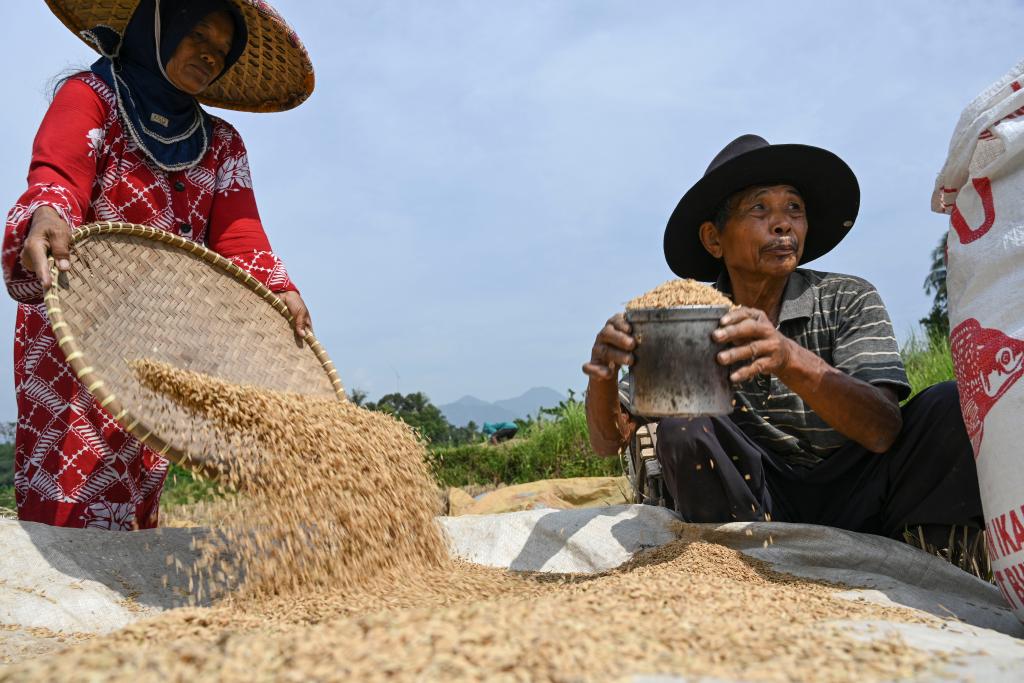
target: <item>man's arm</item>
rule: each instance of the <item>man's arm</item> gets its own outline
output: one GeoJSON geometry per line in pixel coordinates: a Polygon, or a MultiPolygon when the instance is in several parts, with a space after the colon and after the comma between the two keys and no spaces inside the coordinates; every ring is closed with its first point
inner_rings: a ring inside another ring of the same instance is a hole
{"type": "Polygon", "coordinates": [[[893,444],[902,428],[902,418],[896,392],[887,387],[873,385],[851,376],[831,366],[818,356],[788,338],[784,338],[791,349],[791,358],[786,368],[775,373],[779,379],[802,398],[808,406],[835,430],[875,453],[885,453],[893,444]]]}
{"type": "Polygon", "coordinates": [[[618,388],[616,382],[591,379],[588,384],[586,400],[586,409],[589,435],[591,446],[599,456],[613,456],[619,454],[626,447],[635,429],[635,425],[628,414],[622,410],[619,400],[618,388]]]}
{"type": "Polygon", "coordinates": [[[880,453],[887,451],[895,441],[902,427],[902,419],[896,393],[889,388],[876,386],[851,376],[830,365],[817,355],[781,334],[762,310],[740,307],[726,314],[721,321],[721,327],[713,333],[716,341],[736,345],[718,354],[719,364],[728,365],[751,361],[732,373],[730,379],[734,382],[743,382],[759,374],[773,374],[803,399],[829,426],[873,452],[880,453]]]}
{"type": "Polygon", "coordinates": [[[632,328],[621,313],[612,317],[598,334],[592,349],[591,360],[583,366],[583,371],[590,378],[586,398],[586,409],[590,442],[596,453],[603,456],[618,455],[627,444],[633,433],[635,426],[628,414],[621,408],[618,392],[618,367],[631,365],[634,359],[631,352],[636,346],[635,339],[630,334],[632,328]]]}

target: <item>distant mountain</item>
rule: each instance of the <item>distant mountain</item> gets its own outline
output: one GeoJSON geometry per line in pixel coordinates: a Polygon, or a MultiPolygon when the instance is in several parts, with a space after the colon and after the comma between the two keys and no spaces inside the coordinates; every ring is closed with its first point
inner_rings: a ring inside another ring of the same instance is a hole
{"type": "Polygon", "coordinates": [[[517,418],[524,418],[535,415],[541,407],[554,407],[566,397],[555,390],[545,387],[531,389],[519,396],[490,403],[469,395],[463,397],[452,403],[439,406],[446,419],[454,426],[464,426],[471,420],[481,427],[484,422],[493,422],[512,421],[517,418]]]}
{"type": "Polygon", "coordinates": [[[479,428],[485,422],[494,422],[513,421],[517,416],[512,412],[472,396],[467,395],[452,403],[438,406],[448,422],[455,426],[464,426],[471,421],[475,422],[479,428]]]}
{"type": "Polygon", "coordinates": [[[509,411],[519,417],[524,418],[530,415],[535,416],[541,407],[556,407],[559,403],[567,398],[562,394],[548,387],[534,387],[519,396],[514,398],[495,401],[494,405],[509,411]]]}

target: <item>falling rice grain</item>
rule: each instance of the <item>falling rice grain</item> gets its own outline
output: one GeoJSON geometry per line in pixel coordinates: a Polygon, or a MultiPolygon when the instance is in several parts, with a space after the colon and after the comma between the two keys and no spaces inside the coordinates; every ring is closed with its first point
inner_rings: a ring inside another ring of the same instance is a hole
{"type": "Polygon", "coordinates": [[[713,531],[680,525],[678,541],[639,554],[620,568],[598,575],[549,575],[493,569],[450,560],[434,515],[436,500],[419,439],[409,428],[388,416],[348,404],[244,387],[146,361],[134,366],[144,384],[217,424],[235,467],[225,471],[240,493],[215,507],[221,519],[215,532],[204,543],[196,579],[222,596],[212,607],[174,610],[38,660],[0,669],[0,681],[68,680],[197,681],[305,680],[414,681],[612,681],[636,674],[774,681],[861,681],[905,679],[934,671],[945,657],[908,648],[899,638],[871,641],[850,638],[837,622],[848,620],[927,621],[916,613],[896,608],[837,600],[832,586],[775,572],[766,565],[713,542],[713,531]]]}

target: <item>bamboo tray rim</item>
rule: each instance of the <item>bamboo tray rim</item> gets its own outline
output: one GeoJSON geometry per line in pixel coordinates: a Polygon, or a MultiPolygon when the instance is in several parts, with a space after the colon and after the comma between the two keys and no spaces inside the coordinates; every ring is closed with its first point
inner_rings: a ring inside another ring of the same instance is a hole
{"type": "MultiPolygon", "coordinates": [[[[75,375],[92,395],[98,404],[110,413],[117,422],[141,442],[162,456],[184,465],[196,456],[175,448],[154,433],[152,429],[123,405],[118,397],[103,381],[101,372],[90,364],[87,355],[71,332],[61,305],[59,280],[61,275],[51,254],[49,261],[52,283],[44,296],[44,304],[58,345],[75,375]]],[[[194,255],[256,293],[291,324],[294,319],[281,299],[250,274],[229,260],[204,246],[164,230],[141,225],[119,222],[97,222],[72,230],[70,244],[72,248],[91,237],[105,235],[122,235],[146,239],[181,249],[194,255]]],[[[338,400],[346,400],[345,392],[336,368],[323,347],[310,330],[301,338],[310,348],[327,375],[338,400]]]]}

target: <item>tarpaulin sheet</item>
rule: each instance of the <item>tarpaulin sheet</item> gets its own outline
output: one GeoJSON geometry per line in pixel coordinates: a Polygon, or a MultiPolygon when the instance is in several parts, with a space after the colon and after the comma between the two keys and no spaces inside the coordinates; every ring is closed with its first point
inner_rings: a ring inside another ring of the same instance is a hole
{"type": "MultiPolygon", "coordinates": [[[[942,628],[921,624],[850,622],[850,632],[871,639],[898,633],[911,646],[957,654],[945,668],[949,677],[934,680],[1019,681],[1024,665],[1024,627],[1012,615],[996,588],[920,551],[888,539],[817,526],[774,523],[737,523],[694,527],[704,539],[733,548],[772,565],[778,571],[841,583],[849,588],[836,590],[836,599],[859,598],[901,605],[941,617],[942,628]]],[[[0,657],[14,660],[60,647],[59,633],[103,633],[188,601],[187,567],[195,560],[192,541],[206,531],[202,529],[165,529],[131,533],[64,529],[0,519],[0,657]]],[[[649,506],[621,505],[599,508],[568,510],[531,510],[500,514],[440,518],[454,555],[485,565],[532,571],[593,572],[614,568],[642,549],[661,545],[678,537],[678,520],[671,511],[649,506]]],[[[660,681],[689,680],[659,677],[660,681]]]]}

